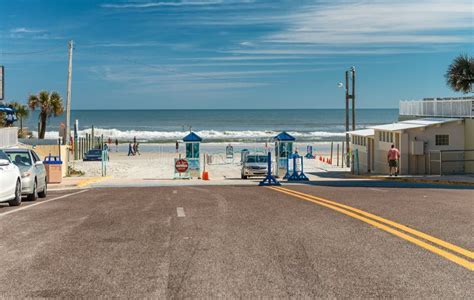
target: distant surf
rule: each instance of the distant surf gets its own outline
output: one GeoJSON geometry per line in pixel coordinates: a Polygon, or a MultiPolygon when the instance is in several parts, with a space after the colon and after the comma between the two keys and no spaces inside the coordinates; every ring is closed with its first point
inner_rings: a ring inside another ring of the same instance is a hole
{"type": "MultiPolygon", "coordinates": [[[[126,130],[95,128],[94,135],[99,136],[103,135],[105,139],[117,139],[121,142],[133,140],[135,138],[141,142],[158,143],[174,142],[181,139],[189,133],[188,131],[150,131],[126,130]]],[[[265,141],[269,141],[280,132],[276,131],[255,131],[251,130],[237,131],[197,130],[196,133],[206,141],[215,142],[251,142],[256,140],[265,141]]],[[[300,141],[317,141],[342,140],[345,134],[342,132],[310,131],[306,132],[290,131],[288,132],[300,141]]],[[[56,139],[60,136],[57,131],[50,131],[46,133],[46,139],[56,139]]],[[[78,130],[78,136],[83,137],[92,133],[92,129],[78,130]]],[[[33,136],[37,136],[37,132],[33,132],[33,136]]]]}
{"type": "MultiPolygon", "coordinates": [[[[322,109],[254,110],[250,109],[234,110],[224,110],[72,110],[71,115],[71,127],[77,119],[79,123],[79,136],[84,137],[86,133],[91,133],[91,127],[95,126],[95,136],[104,135],[105,139],[117,139],[122,142],[130,141],[135,137],[143,143],[165,143],[180,140],[192,129],[207,142],[245,142],[268,141],[282,131],[286,131],[295,136],[298,141],[343,141],[345,134],[345,111],[341,109],[322,109]]],[[[396,121],[398,117],[398,109],[358,109],[356,116],[356,125],[358,129],[396,121]]],[[[46,138],[54,139],[58,137],[59,124],[64,121],[64,115],[60,118],[52,118],[48,120],[48,124],[46,138]]],[[[38,112],[34,111],[24,124],[32,131],[36,131],[38,124],[38,112]]]]}

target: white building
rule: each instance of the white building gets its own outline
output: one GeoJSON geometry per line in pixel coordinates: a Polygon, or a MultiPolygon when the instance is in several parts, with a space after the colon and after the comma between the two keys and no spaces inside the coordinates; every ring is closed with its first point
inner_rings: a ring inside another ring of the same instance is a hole
{"type": "Polygon", "coordinates": [[[389,170],[387,159],[387,154],[392,144],[400,150],[401,155],[399,163],[400,174],[437,174],[474,172],[474,161],[469,161],[474,152],[466,152],[471,147],[474,137],[474,120],[458,118],[424,118],[377,126],[367,129],[353,131],[349,132],[351,139],[351,150],[358,150],[360,173],[366,173],[387,174],[389,170]]]}

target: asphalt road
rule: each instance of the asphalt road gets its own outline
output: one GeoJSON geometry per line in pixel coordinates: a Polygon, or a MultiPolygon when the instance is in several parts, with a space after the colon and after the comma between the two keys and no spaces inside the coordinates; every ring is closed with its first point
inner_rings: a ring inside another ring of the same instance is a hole
{"type": "MultiPolygon", "coordinates": [[[[396,235],[329,207],[270,188],[227,186],[209,187],[166,187],[90,189],[71,195],[71,191],[55,192],[39,202],[26,203],[19,209],[0,204],[0,297],[113,297],[128,298],[279,297],[364,298],[368,297],[427,298],[467,298],[474,293],[474,271],[396,235]]],[[[304,185],[287,188],[353,207],[410,227],[465,249],[474,250],[473,224],[474,208],[474,190],[455,189],[310,186],[304,185]]]]}

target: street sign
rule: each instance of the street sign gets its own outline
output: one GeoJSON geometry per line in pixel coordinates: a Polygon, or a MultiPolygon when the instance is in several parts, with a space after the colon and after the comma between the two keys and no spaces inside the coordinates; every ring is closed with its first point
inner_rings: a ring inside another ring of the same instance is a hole
{"type": "Polygon", "coordinates": [[[176,172],[180,173],[184,173],[188,171],[189,165],[187,161],[188,160],[182,159],[178,159],[175,163],[175,168],[176,172]]]}
{"type": "Polygon", "coordinates": [[[4,66],[0,66],[0,100],[3,100],[4,98],[4,66]]]}

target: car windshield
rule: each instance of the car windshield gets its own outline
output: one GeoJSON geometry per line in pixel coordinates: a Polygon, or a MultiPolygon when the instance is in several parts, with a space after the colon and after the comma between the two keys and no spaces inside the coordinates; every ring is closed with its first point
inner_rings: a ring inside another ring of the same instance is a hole
{"type": "Polygon", "coordinates": [[[0,150],[0,159],[5,160],[9,160],[9,157],[5,154],[6,153],[0,150]]]}
{"type": "Polygon", "coordinates": [[[32,166],[30,154],[29,152],[17,152],[11,151],[13,152],[7,152],[7,154],[12,162],[19,167],[24,166],[32,166]]]}
{"type": "Polygon", "coordinates": [[[246,162],[249,163],[266,163],[267,161],[267,156],[259,155],[248,155],[246,158],[246,162]]]}
{"type": "Polygon", "coordinates": [[[88,154],[91,155],[101,155],[101,150],[90,150],[88,154]]]}

